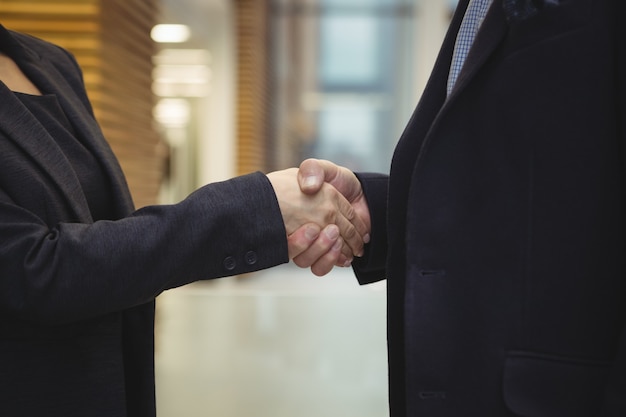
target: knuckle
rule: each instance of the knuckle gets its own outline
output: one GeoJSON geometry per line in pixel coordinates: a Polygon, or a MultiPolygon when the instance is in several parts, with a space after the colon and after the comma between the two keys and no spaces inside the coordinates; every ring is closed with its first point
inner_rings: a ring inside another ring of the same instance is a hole
{"type": "Polygon", "coordinates": [[[348,240],[352,240],[357,239],[358,235],[359,236],[357,231],[355,227],[352,225],[350,223],[344,232],[344,238],[348,240]]]}
{"type": "Polygon", "coordinates": [[[311,266],[311,263],[305,258],[307,257],[297,257],[293,259],[293,260],[296,265],[301,268],[307,268],[311,266]]]}
{"type": "Polygon", "coordinates": [[[354,219],[356,215],[354,207],[353,207],[350,205],[346,206],[348,207],[345,213],[345,215],[350,221],[354,220],[354,219]]]}

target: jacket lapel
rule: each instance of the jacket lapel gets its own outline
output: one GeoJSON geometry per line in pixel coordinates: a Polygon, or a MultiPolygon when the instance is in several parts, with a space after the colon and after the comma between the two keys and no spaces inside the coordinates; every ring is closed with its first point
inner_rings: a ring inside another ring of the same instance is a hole
{"type": "Polygon", "coordinates": [[[458,77],[455,85],[445,105],[451,104],[455,99],[461,93],[480,70],[504,39],[508,26],[504,12],[502,8],[501,0],[494,0],[494,1],[476,37],[473,45],[466,59],[463,67],[458,77]]]}
{"type": "Polygon", "coordinates": [[[0,83],[0,131],[27,153],[40,168],[47,173],[53,182],[67,199],[74,216],[83,221],[90,221],[91,217],[80,183],[65,156],[44,128],[5,84],[0,83]]]}
{"type": "Polygon", "coordinates": [[[75,83],[71,83],[65,75],[60,73],[60,69],[44,57],[41,57],[37,60],[27,60],[24,64],[23,70],[30,79],[44,91],[56,95],[62,108],[83,144],[88,148],[100,163],[101,168],[110,180],[114,195],[122,197],[117,202],[118,217],[125,216],[133,209],[132,199],[121,168],[93,115],[91,107],[86,97],[86,92],[80,91],[76,93],[77,89],[84,89],[82,79],[77,79],[75,83]]]}
{"type": "MultiPolygon", "coordinates": [[[[457,79],[455,86],[448,97],[446,92],[449,73],[457,35],[470,0],[460,0],[452,19],[428,82],[408,127],[411,133],[410,138],[405,135],[400,140],[414,141],[415,137],[428,137],[428,133],[450,106],[462,92],[502,41],[506,35],[507,25],[501,6],[501,0],[495,0],[486,16],[482,27],[475,39],[474,44],[457,79]]],[[[418,148],[423,148],[424,142],[417,144],[418,148]]]]}
{"type": "MultiPolygon", "coordinates": [[[[0,40],[10,45],[14,51],[14,58],[24,73],[45,93],[56,95],[60,104],[80,139],[100,163],[102,171],[108,176],[114,195],[118,197],[115,202],[116,216],[121,217],[128,215],[134,208],[125,178],[117,160],[105,139],[96,121],[84,90],[83,81],[77,69],[69,68],[67,73],[61,73],[62,69],[26,46],[0,25],[0,40]],[[76,79],[70,79],[73,73],[76,79]]],[[[30,153],[45,169],[49,170],[52,178],[69,197],[75,210],[82,215],[88,213],[85,198],[80,188],[80,184],[64,155],[44,129],[32,116],[28,111],[6,86],[2,85],[3,89],[2,94],[3,98],[0,111],[0,130],[11,130],[12,126],[6,126],[19,113],[22,126],[39,127],[36,132],[31,133],[38,138],[27,144],[20,144],[24,150],[30,153]],[[54,167],[47,166],[54,160],[54,167]],[[45,154],[41,149],[46,149],[45,154]]],[[[18,141],[25,136],[22,130],[13,129],[10,137],[18,141]]]]}
{"type": "Polygon", "coordinates": [[[418,166],[439,124],[445,122],[444,117],[450,108],[505,38],[508,28],[500,0],[495,0],[487,14],[451,93],[447,97],[447,83],[456,37],[470,0],[460,0],[434,66],[431,76],[416,110],[405,131],[410,133],[402,136],[398,144],[398,148],[402,147],[403,151],[394,153],[393,165],[407,165],[409,157],[418,166]]]}

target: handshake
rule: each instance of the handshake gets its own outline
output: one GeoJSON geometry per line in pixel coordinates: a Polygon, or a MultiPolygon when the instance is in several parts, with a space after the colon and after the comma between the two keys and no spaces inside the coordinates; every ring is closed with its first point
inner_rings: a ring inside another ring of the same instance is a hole
{"type": "Polygon", "coordinates": [[[371,227],[369,208],[359,181],[352,171],[324,160],[307,159],[299,167],[273,172],[267,175],[273,187],[278,200],[288,237],[289,258],[299,267],[310,268],[315,275],[322,276],[331,271],[334,266],[348,267],[355,256],[363,256],[364,244],[369,243],[371,227]]]}

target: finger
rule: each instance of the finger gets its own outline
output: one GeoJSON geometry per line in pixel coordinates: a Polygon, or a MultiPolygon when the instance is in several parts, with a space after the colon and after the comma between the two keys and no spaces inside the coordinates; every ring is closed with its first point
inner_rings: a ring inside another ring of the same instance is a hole
{"type": "Polygon", "coordinates": [[[310,158],[301,163],[298,172],[298,181],[301,191],[306,194],[313,194],[320,190],[325,181],[326,174],[320,160],[310,158]]]}
{"type": "MultiPolygon", "coordinates": [[[[354,201],[350,200],[339,188],[338,191],[341,195],[338,199],[338,205],[341,215],[353,225],[361,239],[368,243],[370,230],[369,211],[363,197],[354,198],[354,201]]],[[[352,246],[352,241],[348,239],[349,244],[352,246]]],[[[355,179],[360,189],[360,183],[355,179]]],[[[347,237],[342,233],[343,238],[347,237]]]]}
{"type": "MultiPolygon", "coordinates": [[[[289,259],[292,259],[304,252],[318,239],[321,229],[317,224],[310,223],[302,226],[293,232],[292,234],[288,236],[288,249],[289,259]]],[[[311,266],[309,264],[305,267],[311,266]]]]}
{"type": "Polygon", "coordinates": [[[354,256],[351,249],[345,242],[340,236],[340,238],[342,241],[341,254],[340,252],[339,257],[336,262],[334,266],[341,267],[349,267],[352,263],[354,256]]]}
{"type": "Polygon", "coordinates": [[[369,243],[370,237],[370,226],[363,220],[362,216],[356,214],[352,205],[346,218],[351,224],[355,229],[359,239],[359,247],[362,247],[364,243],[369,243]]]}
{"type": "Polygon", "coordinates": [[[345,204],[341,207],[342,213],[355,227],[360,235],[366,243],[369,241],[369,212],[363,196],[361,185],[354,173],[327,160],[312,159],[308,159],[302,162],[298,170],[298,181],[300,188],[303,193],[311,195],[319,192],[322,188],[325,182],[333,186],[339,193],[343,195],[351,207],[345,204]]]}
{"type": "Polygon", "coordinates": [[[311,266],[311,270],[314,275],[319,276],[323,276],[327,274],[331,271],[338,261],[341,255],[341,247],[343,243],[341,238],[339,238],[333,247],[323,255],[311,266]]]}
{"type": "Polygon", "coordinates": [[[335,225],[329,225],[324,228],[315,241],[304,251],[297,256],[293,258],[294,263],[300,267],[305,268],[312,266],[319,259],[332,250],[335,245],[339,242],[342,244],[339,247],[339,254],[334,255],[332,256],[338,258],[341,254],[341,249],[343,245],[343,241],[340,237],[339,232],[339,228],[335,225]]]}
{"type": "Polygon", "coordinates": [[[351,248],[342,239],[343,243],[340,256],[336,264],[338,266],[343,266],[341,267],[349,266],[351,263],[355,255],[353,253],[351,248]]]}
{"type": "Polygon", "coordinates": [[[336,199],[339,212],[334,222],[339,228],[342,237],[351,249],[354,256],[363,256],[364,236],[369,236],[368,232],[368,228],[361,218],[357,216],[354,209],[346,199],[339,195],[336,199]]]}
{"type": "Polygon", "coordinates": [[[368,206],[367,201],[364,195],[363,195],[350,202],[355,211],[357,217],[362,221],[365,226],[365,233],[363,237],[365,243],[369,243],[370,239],[371,227],[371,219],[368,206]]]}

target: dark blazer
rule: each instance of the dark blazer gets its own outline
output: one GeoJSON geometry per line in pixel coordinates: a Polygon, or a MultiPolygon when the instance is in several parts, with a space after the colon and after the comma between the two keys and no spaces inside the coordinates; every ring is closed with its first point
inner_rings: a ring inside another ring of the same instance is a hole
{"type": "Polygon", "coordinates": [[[161,291],[198,280],[238,274],[288,262],[286,236],[276,197],[266,176],[258,173],[203,187],[177,205],[146,207],[134,212],[131,198],[119,166],[94,119],[77,64],[65,50],[28,36],[9,32],[0,26],[0,43],[44,94],[56,94],[76,133],[104,169],[113,198],[114,218],[94,223],[79,182],[62,149],[6,86],[0,82],[0,416],[25,416],[85,417],[154,416],[153,322],[155,298],[161,291]]]}
{"type": "Polygon", "coordinates": [[[625,8],[623,0],[561,0],[557,7],[546,6],[533,16],[521,20],[505,13],[500,0],[494,1],[452,94],[446,98],[446,83],[455,38],[468,0],[461,0],[423,95],[397,146],[389,176],[360,175],[373,215],[373,232],[367,255],[354,266],[361,283],[387,278],[391,417],[433,417],[569,417],[626,416],[626,240],[624,155],[626,127],[626,53],[625,8]]]}

